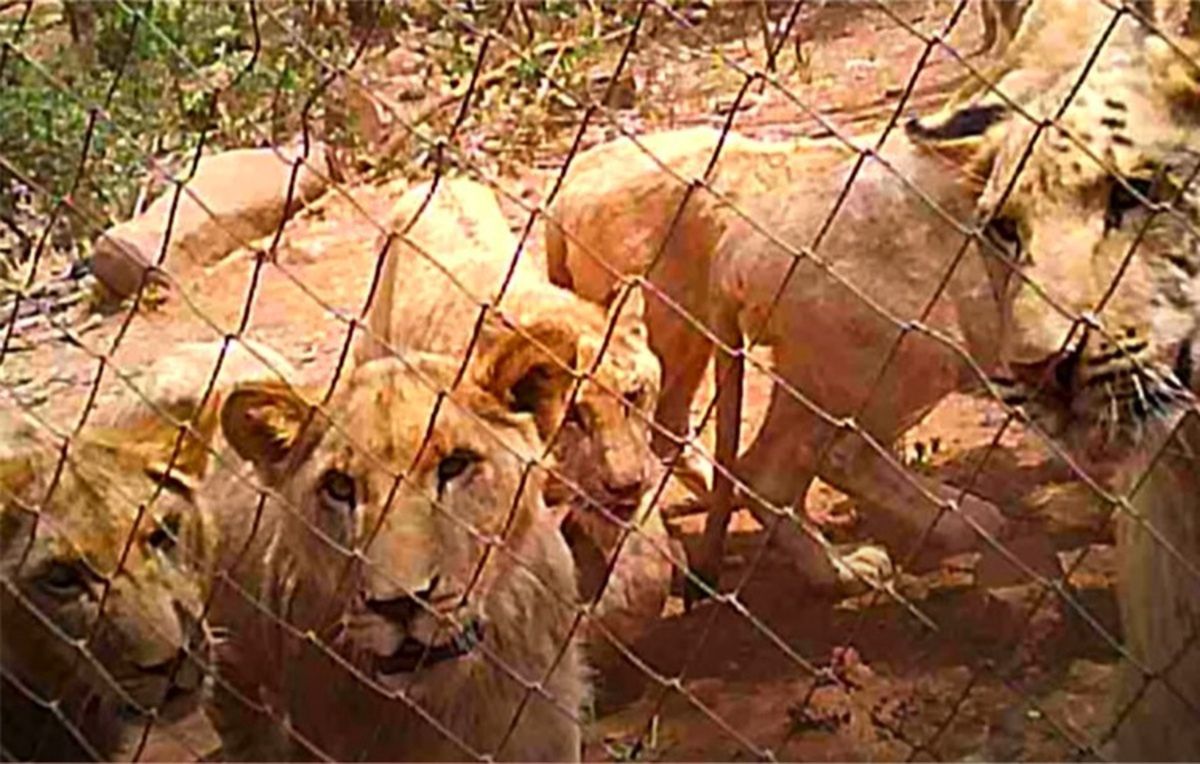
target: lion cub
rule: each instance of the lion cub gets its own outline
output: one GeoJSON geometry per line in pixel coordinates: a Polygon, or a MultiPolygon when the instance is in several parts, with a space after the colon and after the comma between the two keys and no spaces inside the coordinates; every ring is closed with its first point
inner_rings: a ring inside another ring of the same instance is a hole
{"type": "Polygon", "coordinates": [[[186,437],[168,471],[178,429],[150,417],[121,429],[89,428],[72,438],[61,471],[57,469],[62,448],[34,423],[15,411],[0,410],[0,657],[4,685],[0,697],[0,731],[5,757],[44,760],[112,759],[132,729],[140,732],[150,710],[170,716],[196,706],[204,684],[199,664],[207,663],[207,633],[200,621],[212,537],[203,516],[194,506],[194,493],[209,456],[203,442],[215,427],[215,416],[200,424],[200,439],[186,437]],[[61,717],[46,707],[55,702],[61,717]]]}
{"type": "MultiPolygon", "coordinates": [[[[222,538],[221,571],[211,621],[230,635],[217,649],[220,675],[210,713],[229,759],[284,760],[322,755],[341,760],[462,760],[486,755],[509,760],[579,760],[581,751],[579,711],[589,692],[572,631],[577,598],[572,557],[543,501],[543,470],[529,466],[542,456],[537,420],[562,414],[572,375],[526,341],[511,335],[482,355],[456,387],[457,360],[415,353],[355,367],[328,402],[318,407],[284,384],[264,382],[237,385],[222,404],[221,423],[226,440],[254,470],[212,478],[206,500],[218,518],[222,538]]],[[[540,330],[534,335],[554,356],[573,357],[576,338],[566,331],[540,330]]]]}
{"type": "MultiPolygon", "coordinates": [[[[475,354],[514,334],[507,322],[529,331],[562,332],[576,339],[572,355],[558,358],[562,365],[586,376],[565,416],[537,418],[542,438],[551,439],[555,470],[564,479],[548,483],[547,502],[571,506],[563,526],[580,572],[581,594],[588,599],[600,596],[596,614],[619,640],[630,645],[660,614],[669,594],[673,565],[660,549],[669,548],[680,561],[684,552],[669,537],[657,507],[648,506],[659,468],[649,446],[649,420],[658,398],[661,366],[648,345],[639,289],[629,293],[601,356],[614,305],[607,318],[603,309],[550,282],[533,252],[521,251],[514,266],[517,245],[492,190],[465,178],[442,178],[435,188],[428,183],[412,188],[393,208],[393,220],[405,237],[392,242],[383,271],[380,292],[367,317],[371,332],[356,349],[359,361],[391,355],[384,342],[395,349],[410,348],[463,358],[472,344],[483,301],[493,302],[502,316],[489,312],[475,354]],[[605,579],[621,533],[615,519],[630,521],[638,526],[621,547],[615,566],[605,579]],[[512,265],[513,271],[502,299],[495,298],[512,265]]],[[[608,649],[598,640],[592,658],[608,649]]]]}

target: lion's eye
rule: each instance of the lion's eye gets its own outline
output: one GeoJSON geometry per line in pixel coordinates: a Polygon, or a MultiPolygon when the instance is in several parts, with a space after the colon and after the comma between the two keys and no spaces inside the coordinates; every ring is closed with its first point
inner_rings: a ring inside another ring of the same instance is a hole
{"type": "Polygon", "coordinates": [[[173,513],[163,518],[155,529],[147,538],[147,542],[150,546],[163,552],[169,552],[174,548],[179,536],[181,525],[181,516],[177,513],[173,513]]]}
{"type": "Polygon", "coordinates": [[[481,460],[480,454],[468,449],[459,448],[454,450],[440,461],[437,467],[437,474],[440,490],[448,483],[466,472],[471,465],[481,460]]]}
{"type": "Polygon", "coordinates": [[[1111,188],[1105,218],[1106,225],[1110,228],[1119,228],[1123,221],[1124,215],[1142,205],[1142,201],[1138,196],[1150,201],[1153,190],[1153,180],[1144,178],[1127,178],[1124,183],[1113,181],[1111,188]]]}
{"type": "Polygon", "coordinates": [[[988,233],[998,242],[1007,246],[1018,245],[1020,240],[1019,235],[1019,228],[1017,223],[1013,218],[1007,217],[996,217],[990,221],[987,227],[988,233]]]}
{"type": "Polygon", "coordinates": [[[40,586],[52,595],[62,598],[75,598],[86,592],[88,586],[86,574],[77,563],[71,563],[55,561],[46,566],[37,579],[40,586]]]}
{"type": "Polygon", "coordinates": [[[1005,216],[996,216],[986,225],[985,234],[993,243],[997,247],[1012,260],[1017,261],[1021,260],[1021,246],[1019,225],[1015,219],[1005,216]]]}
{"type": "Polygon", "coordinates": [[[320,481],[320,493],[322,499],[327,506],[339,509],[352,510],[356,503],[356,487],[354,479],[346,473],[335,469],[330,469],[325,472],[320,481]]]}
{"type": "Polygon", "coordinates": [[[645,398],[645,390],[643,387],[639,387],[633,390],[627,391],[622,395],[626,403],[635,408],[641,408],[645,398]]]}

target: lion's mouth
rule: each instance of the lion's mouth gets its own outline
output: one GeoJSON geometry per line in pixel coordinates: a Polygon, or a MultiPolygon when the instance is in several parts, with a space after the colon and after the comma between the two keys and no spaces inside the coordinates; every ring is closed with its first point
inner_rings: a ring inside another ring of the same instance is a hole
{"type": "Polygon", "coordinates": [[[126,677],[119,681],[128,699],[120,707],[121,716],[133,719],[144,719],[153,715],[168,720],[178,719],[196,709],[204,697],[209,680],[199,656],[203,655],[207,661],[208,644],[206,639],[203,644],[183,650],[175,657],[158,665],[141,669],[136,676],[126,677]]]}
{"type": "Polygon", "coordinates": [[[409,636],[405,637],[396,650],[389,655],[375,657],[375,668],[380,674],[389,675],[414,672],[419,668],[428,668],[443,662],[457,659],[473,652],[483,640],[485,631],[483,621],[474,617],[445,644],[431,645],[409,636]]]}
{"type": "Polygon", "coordinates": [[[1185,387],[1191,387],[1197,382],[1194,378],[1197,371],[1195,367],[1196,350],[1195,345],[1200,333],[1185,340],[1178,349],[1173,366],[1173,371],[1179,382],[1185,387]]]}
{"type": "Polygon", "coordinates": [[[1009,365],[1013,378],[994,377],[992,381],[1000,391],[1004,403],[1021,409],[1051,436],[1062,440],[1078,455],[1084,455],[1094,464],[1116,462],[1127,458],[1132,450],[1140,447],[1149,433],[1159,431],[1164,424],[1169,425],[1175,415],[1195,401],[1187,386],[1194,375],[1191,347],[1185,344],[1170,364],[1142,364],[1113,372],[1082,374],[1081,369],[1086,362],[1078,350],[1038,364],[1009,365]]]}

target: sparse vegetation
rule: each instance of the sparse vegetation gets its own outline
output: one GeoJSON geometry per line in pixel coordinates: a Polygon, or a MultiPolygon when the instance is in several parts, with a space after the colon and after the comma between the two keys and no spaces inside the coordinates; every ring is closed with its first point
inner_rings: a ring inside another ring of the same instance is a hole
{"type": "MultiPolygon", "coordinates": [[[[438,2],[386,3],[247,3],[66,0],[60,4],[11,4],[0,16],[0,38],[5,46],[0,78],[0,214],[9,224],[3,238],[9,272],[29,253],[17,233],[29,234],[31,226],[16,224],[18,199],[44,217],[65,196],[86,220],[67,214],[57,221],[55,243],[73,259],[82,258],[98,227],[130,216],[165,185],[163,168],[184,176],[195,150],[276,144],[293,139],[305,125],[314,136],[353,151],[362,145],[355,112],[345,101],[346,86],[335,74],[356,64],[356,75],[406,41],[422,61],[427,87],[410,126],[393,125],[402,138],[421,123],[428,123],[429,137],[448,125],[474,68],[484,34],[498,29],[520,49],[493,44],[465,126],[482,134],[471,142],[494,149],[537,146],[555,126],[545,113],[565,96],[547,84],[546,73],[572,88],[585,83],[586,66],[630,19],[637,6],[624,3],[580,3],[545,0],[532,4],[479,3],[464,9],[438,2]]],[[[420,158],[420,147],[401,143],[381,157],[356,152],[360,164],[396,170],[420,158]]]]}

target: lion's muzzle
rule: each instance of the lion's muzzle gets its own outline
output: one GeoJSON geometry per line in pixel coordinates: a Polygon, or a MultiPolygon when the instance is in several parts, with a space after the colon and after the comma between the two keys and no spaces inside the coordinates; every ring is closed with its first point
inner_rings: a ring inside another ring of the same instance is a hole
{"type": "Polygon", "coordinates": [[[1188,340],[1172,354],[1154,346],[1143,333],[1131,327],[1115,340],[1087,333],[1074,348],[1034,363],[1008,363],[1013,379],[995,379],[1006,404],[1021,407],[1052,436],[1064,438],[1072,449],[1097,464],[1116,463],[1141,443],[1147,433],[1169,424],[1177,413],[1195,401],[1187,386],[1193,383],[1195,355],[1188,340]]]}
{"type": "Polygon", "coordinates": [[[427,644],[410,636],[406,636],[395,651],[386,656],[376,656],[375,667],[380,674],[388,675],[411,672],[470,654],[483,641],[485,632],[483,621],[478,618],[471,618],[464,627],[453,634],[448,642],[434,645],[427,644]]]}
{"type": "Polygon", "coordinates": [[[157,665],[139,668],[137,676],[126,678],[121,684],[132,703],[125,703],[121,711],[127,717],[139,718],[152,711],[164,719],[180,718],[198,707],[205,687],[206,675],[198,660],[207,646],[198,644],[186,650],[181,649],[175,657],[157,665]]]}
{"type": "Polygon", "coordinates": [[[433,587],[410,596],[383,599],[365,599],[360,601],[359,612],[349,620],[354,640],[371,654],[372,667],[379,676],[409,673],[471,654],[484,638],[485,626],[483,618],[467,614],[466,608],[461,607],[461,595],[445,593],[435,598],[431,596],[433,587]],[[450,606],[447,612],[437,606],[440,602],[450,606]],[[458,618],[452,618],[450,611],[458,611],[458,618]]]}

